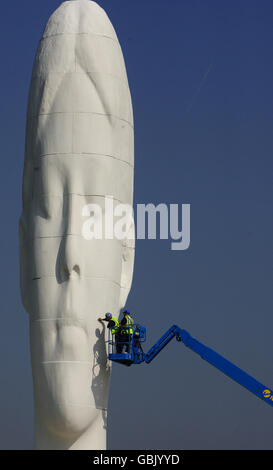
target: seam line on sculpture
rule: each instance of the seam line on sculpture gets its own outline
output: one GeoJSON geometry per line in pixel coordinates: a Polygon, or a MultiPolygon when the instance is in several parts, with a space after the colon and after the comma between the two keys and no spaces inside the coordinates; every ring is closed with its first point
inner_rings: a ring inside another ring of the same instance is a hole
{"type": "MultiPolygon", "coordinates": [[[[89,194],[84,194],[80,193],[68,192],[61,194],[54,194],[46,192],[42,193],[37,193],[36,196],[47,195],[49,195],[53,197],[61,197],[73,195],[77,196],[86,197],[98,197],[105,198],[106,196],[107,195],[89,194]]],[[[125,204],[120,200],[118,199],[113,197],[113,200],[122,204],[125,204]]]]}
{"type": "MultiPolygon", "coordinates": [[[[55,194],[45,193],[39,193],[36,195],[51,195],[51,196],[60,198],[65,196],[74,195],[84,197],[96,197],[105,198],[106,196],[107,195],[90,194],[72,193],[55,194]]],[[[33,197],[32,199],[25,203],[23,207],[24,210],[28,205],[29,205],[33,203],[33,197]]],[[[113,196],[113,200],[119,203],[124,204],[125,204],[124,202],[114,197],[113,196]]]]}
{"type": "MultiPolygon", "coordinates": [[[[61,197],[73,195],[85,197],[97,197],[104,198],[108,195],[90,194],[86,194],[70,192],[68,192],[61,194],[43,193],[37,193],[36,196],[43,195],[49,195],[53,197],[61,197]]],[[[114,197],[113,196],[113,201],[123,204],[125,204],[124,202],[114,197]]]]}
{"type": "MultiPolygon", "coordinates": [[[[70,236],[81,237],[82,237],[82,234],[72,233],[63,233],[65,234],[58,235],[40,236],[38,236],[28,239],[28,241],[32,241],[37,239],[50,238],[62,238],[70,236]]],[[[121,240],[118,241],[122,241],[122,238],[121,240]]],[[[105,238],[108,239],[110,238],[105,238]]],[[[100,240],[99,238],[98,240],[100,240]]]]}
{"type": "Polygon", "coordinates": [[[62,33],[57,33],[49,35],[46,35],[41,38],[40,41],[41,42],[45,39],[53,37],[65,35],[70,36],[81,36],[79,35],[85,36],[92,35],[94,36],[106,38],[111,40],[117,44],[119,45],[118,41],[114,38],[110,36],[97,33],[89,32],[74,32],[72,33],[64,32],[62,33]]]}
{"type": "MultiPolygon", "coordinates": [[[[134,164],[133,166],[131,163],[124,160],[113,155],[106,154],[95,152],[83,152],[79,153],[72,151],[74,152],[65,153],[63,152],[49,153],[38,155],[40,156],[36,158],[40,158],[50,156],[59,155],[63,155],[71,157],[78,156],[97,156],[102,157],[100,156],[112,158],[126,164],[132,168],[134,168],[134,164]]],[[[73,145],[72,148],[73,150],[73,145]]]]}
{"type": "MultiPolygon", "coordinates": [[[[70,233],[72,234],[67,234],[52,236],[39,236],[27,239],[25,242],[20,245],[22,249],[24,247],[28,244],[28,243],[33,242],[36,240],[50,239],[54,239],[61,238],[61,239],[66,238],[69,236],[77,237],[81,237],[82,239],[82,235],[76,234],[70,233]]],[[[126,246],[126,249],[133,250],[135,250],[135,246],[126,246]]],[[[39,276],[35,276],[37,277],[32,279],[33,280],[40,279],[39,276]]],[[[115,238],[116,237],[113,237],[113,241],[115,238]]],[[[124,241],[122,240],[117,240],[120,241],[124,241]]],[[[90,241],[92,240],[88,240],[86,241],[90,241]]]]}
{"type": "MultiPolygon", "coordinates": [[[[126,288],[126,286],[124,286],[120,283],[111,279],[105,277],[93,276],[87,276],[81,275],[80,278],[85,279],[89,279],[102,280],[113,283],[114,284],[121,288],[126,288]]],[[[37,277],[35,280],[48,279],[55,278],[56,280],[56,275],[44,275],[40,277],[37,277]]],[[[32,282],[34,279],[31,279],[32,282]]]]}
{"type": "MultiPolygon", "coordinates": [[[[105,408],[101,408],[95,405],[94,406],[86,404],[73,404],[68,402],[64,402],[66,403],[66,406],[71,407],[83,408],[87,408],[99,410],[106,411],[107,413],[107,409],[105,408]]],[[[57,400],[56,404],[60,404],[62,402],[58,402],[57,400]]]]}
{"type": "MultiPolygon", "coordinates": [[[[36,240],[45,239],[52,239],[61,238],[65,238],[69,236],[79,237],[83,238],[81,234],[77,234],[69,233],[70,234],[66,234],[51,236],[39,236],[28,239],[22,244],[21,243],[21,247],[24,247],[27,243],[32,242],[36,240]]],[[[135,250],[135,247],[133,247],[127,246],[126,249],[130,249],[135,250]]],[[[118,241],[122,241],[124,240],[120,240],[118,241]]],[[[88,241],[90,241],[89,239],[88,241]]],[[[113,238],[114,240],[114,237],[113,238]]]]}
{"type": "MultiPolygon", "coordinates": [[[[103,280],[114,283],[120,287],[122,287],[120,283],[111,279],[107,278],[103,276],[87,276],[81,275],[78,277],[85,279],[96,279],[103,280]]],[[[31,280],[39,280],[45,278],[56,278],[56,275],[50,274],[52,275],[43,275],[39,277],[34,278],[31,280]]]]}
{"type": "Polygon", "coordinates": [[[117,116],[113,114],[108,114],[96,112],[88,111],[78,111],[74,112],[64,111],[53,111],[55,112],[41,113],[34,115],[32,115],[27,117],[27,120],[30,120],[38,118],[40,116],[45,116],[59,114],[72,114],[76,115],[81,114],[86,114],[103,116],[112,117],[123,122],[126,122],[133,130],[134,128],[134,127],[132,123],[125,119],[117,116]]]}
{"type": "MultiPolygon", "coordinates": [[[[76,69],[74,71],[58,72],[54,72],[55,75],[60,75],[62,78],[66,75],[76,75],[74,74],[87,76],[94,75],[106,75],[111,77],[119,81],[124,85],[127,87],[128,85],[128,80],[126,75],[126,79],[119,76],[115,74],[107,72],[106,71],[100,72],[92,70],[87,70],[74,68],[76,69]]],[[[36,80],[37,79],[41,79],[45,78],[45,76],[41,74],[36,73],[35,76],[33,73],[32,77],[32,81],[36,80]]],[[[75,61],[75,65],[76,67],[76,63],[75,61]]]]}
{"type": "MultiPolygon", "coordinates": [[[[39,236],[29,239],[23,244],[22,243],[21,247],[24,247],[27,243],[32,242],[36,240],[44,239],[48,239],[65,238],[69,236],[80,237],[82,238],[82,235],[76,234],[70,233],[72,234],[67,234],[52,236],[39,236]]],[[[127,246],[126,249],[130,249],[135,250],[135,247],[133,247],[127,246]]],[[[117,240],[120,241],[124,241],[122,240],[117,240]]],[[[90,241],[89,239],[88,241],[90,241]]],[[[113,238],[114,240],[114,237],[113,238]]],[[[38,277],[37,278],[38,280],[38,277]]]]}

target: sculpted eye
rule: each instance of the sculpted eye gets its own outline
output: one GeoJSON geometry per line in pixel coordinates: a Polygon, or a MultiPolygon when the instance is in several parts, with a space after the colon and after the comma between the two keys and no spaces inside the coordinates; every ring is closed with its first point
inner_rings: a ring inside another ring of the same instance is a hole
{"type": "Polygon", "coordinates": [[[36,215],[37,215],[47,220],[50,220],[59,217],[61,208],[60,207],[61,201],[60,203],[60,198],[52,195],[46,194],[42,194],[37,198],[36,215]]]}
{"type": "Polygon", "coordinates": [[[58,192],[58,187],[56,184],[56,178],[52,184],[52,178],[49,177],[46,167],[38,166],[34,168],[34,184],[33,199],[35,210],[35,214],[40,217],[46,220],[50,220],[56,217],[60,216],[61,205],[62,199],[59,195],[54,193],[58,192]]]}
{"type": "Polygon", "coordinates": [[[51,212],[50,208],[49,199],[47,195],[40,194],[38,198],[37,196],[35,207],[36,211],[36,215],[43,218],[44,219],[50,219],[51,217],[51,212]]]}
{"type": "Polygon", "coordinates": [[[50,216],[48,199],[45,193],[45,191],[42,178],[41,177],[41,170],[39,166],[35,167],[34,168],[34,185],[33,198],[35,211],[35,215],[36,215],[45,219],[48,219],[50,216]]]}

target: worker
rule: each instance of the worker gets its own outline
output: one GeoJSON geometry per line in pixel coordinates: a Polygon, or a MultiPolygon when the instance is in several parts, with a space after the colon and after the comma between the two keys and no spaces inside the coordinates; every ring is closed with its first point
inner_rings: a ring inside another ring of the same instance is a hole
{"type": "Polygon", "coordinates": [[[129,310],[124,310],[123,313],[123,318],[120,323],[120,330],[117,347],[117,353],[122,353],[124,345],[125,345],[125,352],[129,353],[129,342],[131,343],[133,332],[133,327],[134,321],[129,310]],[[127,327],[123,329],[122,328],[122,327],[127,327]]]}
{"type": "Polygon", "coordinates": [[[108,313],[105,314],[105,318],[98,318],[98,321],[103,322],[101,321],[105,321],[108,322],[107,329],[108,327],[111,331],[112,335],[118,335],[120,327],[118,319],[108,312],[108,313]]]}

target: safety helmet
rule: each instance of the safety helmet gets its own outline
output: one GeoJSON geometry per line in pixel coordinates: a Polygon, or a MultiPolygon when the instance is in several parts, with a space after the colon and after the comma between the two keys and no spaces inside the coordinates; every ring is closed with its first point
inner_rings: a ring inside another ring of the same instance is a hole
{"type": "Polygon", "coordinates": [[[107,319],[111,319],[112,318],[112,314],[108,312],[108,313],[105,314],[105,318],[107,319]]]}
{"type": "Polygon", "coordinates": [[[123,314],[129,314],[130,315],[131,314],[129,310],[128,311],[127,309],[123,311],[123,314]]]}

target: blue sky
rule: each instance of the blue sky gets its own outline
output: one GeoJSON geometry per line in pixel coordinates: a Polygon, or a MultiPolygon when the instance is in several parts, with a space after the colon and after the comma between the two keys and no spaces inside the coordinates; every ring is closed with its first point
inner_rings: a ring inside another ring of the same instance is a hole
{"type": "MultiPolygon", "coordinates": [[[[171,252],[169,240],[137,240],[134,279],[128,305],[137,320],[148,327],[147,350],[171,324],[176,323],[269,386],[273,387],[272,312],[272,212],[273,32],[272,22],[273,6],[272,1],[154,0],[100,0],[99,4],[105,9],[117,32],[124,54],[133,102],[135,122],[135,203],[191,203],[191,246],[186,252],[171,252]]],[[[273,410],[175,342],[150,365],[127,368],[114,365],[109,408],[109,447],[116,449],[273,449],[273,410]]],[[[33,60],[38,42],[48,18],[60,3],[52,0],[18,1],[2,5],[0,36],[2,62],[1,85],[1,137],[2,145],[0,197],[2,219],[0,237],[2,268],[0,275],[1,297],[1,326],[0,353],[2,357],[0,415],[0,449],[31,449],[33,437],[33,403],[27,318],[20,301],[17,228],[21,209],[21,189],[27,97],[33,60]]]]}

